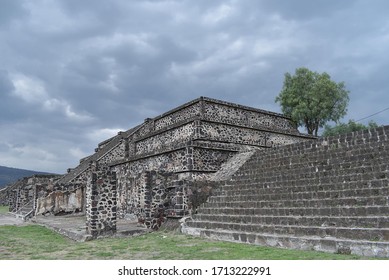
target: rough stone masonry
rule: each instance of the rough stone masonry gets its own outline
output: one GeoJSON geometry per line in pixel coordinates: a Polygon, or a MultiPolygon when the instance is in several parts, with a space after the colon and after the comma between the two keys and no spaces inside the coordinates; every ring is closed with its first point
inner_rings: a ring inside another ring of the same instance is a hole
{"type": "MultiPolygon", "coordinates": [[[[309,140],[310,136],[300,134],[289,118],[279,114],[204,97],[200,97],[179,107],[153,118],[147,119],[141,124],[100,143],[94,154],[81,160],[79,166],[68,170],[68,173],[43,189],[37,186],[30,188],[31,195],[20,204],[20,195],[15,195],[10,198],[13,212],[30,203],[35,215],[85,213],[87,217],[87,231],[94,236],[109,234],[115,231],[115,219],[134,219],[152,229],[157,229],[169,218],[177,219],[191,214],[209,195],[212,191],[213,182],[226,178],[239,168],[253,151],[309,140]]],[[[14,194],[21,194],[26,187],[22,184],[11,187],[14,194]]]]}
{"type": "Polygon", "coordinates": [[[151,229],[157,230],[169,220],[184,220],[181,225],[182,232],[217,239],[261,245],[371,256],[389,257],[389,126],[322,139],[300,134],[289,118],[279,114],[208,98],[201,97],[156,117],[147,119],[141,124],[100,143],[92,155],[80,160],[80,164],[61,177],[35,177],[22,179],[0,192],[1,201],[7,200],[11,211],[25,215],[65,215],[79,212],[86,215],[86,231],[92,238],[114,234],[117,228],[117,222],[137,222],[151,229]]]}

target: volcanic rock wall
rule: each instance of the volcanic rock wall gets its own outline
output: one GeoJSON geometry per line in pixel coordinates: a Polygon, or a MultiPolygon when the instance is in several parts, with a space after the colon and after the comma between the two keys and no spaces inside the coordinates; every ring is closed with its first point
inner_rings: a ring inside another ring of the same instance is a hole
{"type": "Polygon", "coordinates": [[[92,163],[90,171],[90,174],[87,185],[86,202],[86,219],[86,229],[87,233],[94,237],[101,235],[113,234],[116,230],[116,213],[117,209],[116,182],[116,174],[108,169],[107,166],[100,166],[96,163],[92,163]]]}

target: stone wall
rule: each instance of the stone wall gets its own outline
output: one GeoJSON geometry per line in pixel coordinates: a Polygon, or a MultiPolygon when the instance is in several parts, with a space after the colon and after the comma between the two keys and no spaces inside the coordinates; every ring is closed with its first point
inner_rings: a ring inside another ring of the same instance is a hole
{"type": "Polygon", "coordinates": [[[9,204],[8,196],[6,188],[8,187],[6,187],[0,190],[0,206],[8,206],[9,204]]]}
{"type": "Polygon", "coordinates": [[[54,175],[35,175],[33,176],[24,178],[19,180],[13,184],[9,186],[6,190],[8,195],[8,203],[10,212],[16,212],[20,210],[27,205],[29,205],[28,207],[35,210],[37,206],[37,200],[39,196],[42,192],[42,190],[48,191],[53,189],[53,185],[58,176],[54,175]]]}
{"type": "Polygon", "coordinates": [[[19,180],[14,184],[7,189],[9,196],[9,204],[8,202],[10,212],[14,212],[18,211],[18,210],[29,202],[33,200],[34,196],[33,188],[32,188],[31,184],[28,184],[28,178],[23,178],[19,180]]]}
{"type": "Polygon", "coordinates": [[[35,215],[45,215],[49,214],[58,215],[70,214],[82,212],[85,212],[85,206],[86,186],[88,178],[89,166],[85,171],[76,176],[65,183],[60,181],[62,183],[54,182],[50,188],[39,189],[37,192],[37,197],[36,204],[35,215]]]}
{"type": "Polygon", "coordinates": [[[290,119],[280,114],[248,107],[211,99],[207,98],[203,98],[203,107],[204,119],[211,121],[222,123],[226,123],[234,125],[243,126],[260,129],[267,129],[271,131],[279,131],[285,133],[289,133],[298,134],[296,128],[293,124],[290,119]]]}
{"type": "Polygon", "coordinates": [[[96,160],[100,163],[98,164],[108,164],[115,161],[122,159],[125,157],[125,147],[126,143],[125,140],[122,140],[119,144],[110,150],[105,154],[96,160]]]}
{"type": "Polygon", "coordinates": [[[117,207],[116,174],[109,170],[108,166],[99,166],[95,161],[90,168],[90,175],[87,183],[86,200],[86,232],[95,238],[100,235],[113,235],[116,231],[117,207]]]}
{"type": "Polygon", "coordinates": [[[166,219],[165,209],[169,207],[171,196],[169,192],[169,186],[175,178],[171,173],[167,173],[152,171],[145,171],[131,177],[125,176],[118,176],[117,191],[118,189],[118,217],[123,218],[130,215],[139,222],[151,228],[157,229],[166,219]]]}
{"type": "Polygon", "coordinates": [[[148,119],[141,128],[132,135],[129,141],[129,157],[148,155],[153,153],[170,151],[176,148],[177,144],[181,144],[190,141],[204,139],[214,141],[239,145],[267,146],[268,147],[288,144],[303,140],[311,137],[301,135],[293,125],[291,120],[279,114],[207,98],[200,98],[179,107],[153,119],[148,119]]]}
{"type": "Polygon", "coordinates": [[[130,212],[136,215],[139,222],[145,224],[148,228],[157,229],[165,221],[166,217],[164,211],[170,202],[167,185],[170,183],[171,177],[167,174],[159,173],[155,171],[143,172],[138,177],[133,179],[133,184],[130,188],[130,193],[131,195],[128,200],[130,212]]]}
{"type": "Polygon", "coordinates": [[[178,123],[187,121],[187,120],[196,118],[197,117],[201,116],[202,108],[202,104],[196,100],[192,102],[191,102],[176,109],[166,113],[160,116],[155,118],[154,123],[154,130],[160,130],[171,126],[178,123]]]}
{"type": "Polygon", "coordinates": [[[118,217],[123,218],[130,216],[132,218],[152,229],[157,229],[165,222],[167,218],[180,218],[184,216],[189,215],[195,210],[197,206],[204,202],[211,192],[212,188],[215,184],[214,182],[187,180],[179,180],[177,174],[152,171],[145,171],[136,176],[126,180],[118,179],[118,217]]]}
{"type": "Polygon", "coordinates": [[[156,135],[152,135],[144,139],[138,140],[135,143],[136,155],[149,154],[150,152],[163,151],[170,150],[174,148],[174,144],[178,143],[184,143],[189,141],[193,139],[195,128],[195,123],[188,123],[181,126],[173,128],[168,130],[162,131],[156,135]]]}
{"type": "Polygon", "coordinates": [[[52,191],[42,190],[38,192],[38,196],[36,202],[36,206],[35,215],[41,215],[52,214],[56,215],[71,214],[85,211],[85,187],[80,187],[78,188],[73,188],[68,191],[52,191]]]}

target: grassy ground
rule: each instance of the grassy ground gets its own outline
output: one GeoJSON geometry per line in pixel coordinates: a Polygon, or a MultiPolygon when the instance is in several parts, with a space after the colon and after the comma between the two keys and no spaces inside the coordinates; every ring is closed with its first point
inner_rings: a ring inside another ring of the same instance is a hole
{"type": "Polygon", "coordinates": [[[141,236],[129,238],[109,238],[80,243],[72,241],[43,227],[36,225],[29,225],[25,226],[0,226],[0,259],[98,259],[126,259],[165,260],[177,259],[188,260],[202,260],[253,259],[282,260],[317,259],[321,260],[332,259],[367,259],[358,256],[348,255],[329,254],[311,251],[301,251],[271,248],[236,243],[212,241],[170,232],[156,232],[141,236]]]}
{"type": "Polygon", "coordinates": [[[4,214],[8,212],[9,211],[9,207],[7,206],[0,206],[0,214],[4,214]]]}

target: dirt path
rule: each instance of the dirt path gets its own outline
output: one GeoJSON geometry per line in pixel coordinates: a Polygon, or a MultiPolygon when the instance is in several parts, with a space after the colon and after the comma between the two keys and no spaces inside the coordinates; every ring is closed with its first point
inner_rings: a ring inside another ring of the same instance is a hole
{"type": "Polygon", "coordinates": [[[15,217],[14,215],[6,213],[0,213],[0,226],[7,225],[20,225],[24,224],[24,221],[21,219],[15,217]]]}
{"type": "MultiPolygon", "coordinates": [[[[51,229],[67,237],[76,241],[86,241],[92,238],[86,232],[86,217],[83,215],[50,216],[45,217],[41,216],[33,217],[29,222],[25,222],[21,219],[17,218],[11,214],[5,213],[7,214],[0,214],[0,226],[5,225],[39,224],[51,229]]],[[[136,223],[122,219],[117,220],[117,232],[114,236],[127,236],[143,234],[149,232],[149,230],[145,228],[140,226],[136,223]]]]}

